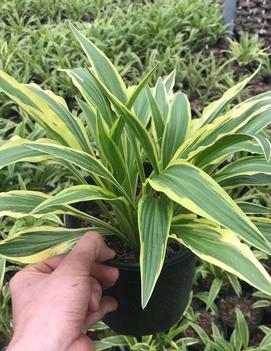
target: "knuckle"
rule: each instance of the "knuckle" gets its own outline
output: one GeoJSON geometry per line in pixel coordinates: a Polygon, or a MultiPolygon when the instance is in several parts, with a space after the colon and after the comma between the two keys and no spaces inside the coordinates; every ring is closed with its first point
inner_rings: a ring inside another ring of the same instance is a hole
{"type": "Polygon", "coordinates": [[[99,233],[95,232],[89,232],[87,233],[86,233],[88,240],[91,240],[95,245],[96,246],[100,247],[101,246],[102,246],[104,242],[103,238],[99,233]]]}
{"type": "Polygon", "coordinates": [[[20,280],[17,278],[20,278],[20,272],[17,273],[13,276],[9,282],[9,286],[11,290],[15,290],[18,284],[18,280],[20,280]]]}

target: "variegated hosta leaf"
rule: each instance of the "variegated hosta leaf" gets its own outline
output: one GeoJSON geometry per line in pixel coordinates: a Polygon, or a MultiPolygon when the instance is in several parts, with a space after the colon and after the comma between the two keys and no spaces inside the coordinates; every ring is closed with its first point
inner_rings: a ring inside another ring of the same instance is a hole
{"type": "Polygon", "coordinates": [[[45,91],[34,84],[27,85],[18,83],[16,80],[4,72],[0,70],[0,87],[6,95],[7,95],[19,105],[28,113],[47,131],[49,135],[57,140],[62,144],[68,146],[81,150],[88,151],[90,146],[85,130],[81,121],[70,113],[64,100],[58,96],[49,91],[45,91]]]}
{"type": "MultiPolygon", "coordinates": [[[[147,90],[148,86],[147,83],[150,77],[157,68],[157,64],[143,79],[137,86],[133,86],[128,88],[127,92],[129,97],[126,106],[129,110],[133,108],[136,114],[142,122],[145,127],[149,120],[150,115],[149,112],[149,104],[147,94],[147,90]]],[[[120,145],[119,143],[123,129],[125,125],[125,121],[121,118],[117,118],[119,119],[114,122],[114,124],[111,129],[112,138],[116,143],[120,145]]]]}
{"type": "MultiPolygon", "coordinates": [[[[90,222],[100,227],[108,233],[114,233],[122,239],[127,240],[125,236],[119,230],[108,223],[101,220],[87,213],[78,210],[68,205],[68,203],[78,202],[75,200],[71,201],[72,194],[74,195],[72,187],[71,186],[70,197],[66,192],[66,196],[60,193],[63,201],[58,201],[54,199],[54,197],[48,195],[40,192],[21,190],[12,191],[4,193],[0,193],[0,216],[8,216],[14,218],[20,218],[30,216],[37,217],[48,216],[54,214],[61,214],[72,215],[90,222]],[[45,202],[41,209],[39,206],[45,202]],[[47,199],[50,204],[48,206],[47,199]],[[68,201],[65,203],[64,199],[68,201]]],[[[112,201],[117,208],[121,206],[122,211],[125,207],[129,209],[129,203],[120,198],[113,199],[107,198],[107,201],[112,201]]],[[[90,190],[88,193],[89,198],[93,200],[94,192],[98,200],[100,198],[105,199],[108,194],[105,190],[104,194],[103,194],[97,190],[95,193],[93,189],[93,197],[90,196],[90,190]]],[[[80,192],[78,188],[78,195],[80,192]]]]}
{"type": "Polygon", "coordinates": [[[168,115],[169,107],[169,103],[167,95],[166,88],[163,81],[161,77],[159,77],[154,88],[154,96],[158,107],[161,112],[162,119],[165,121],[166,121],[168,115]]]}
{"type": "Polygon", "coordinates": [[[4,240],[0,241],[0,257],[13,261],[24,263],[35,263],[46,259],[51,256],[63,253],[70,249],[77,240],[88,231],[98,231],[102,234],[104,234],[101,228],[94,227],[75,229],[58,228],[58,227],[41,226],[28,229],[19,232],[4,240]]]}
{"type": "Polygon", "coordinates": [[[166,123],[162,141],[162,162],[163,168],[167,166],[168,162],[172,159],[176,151],[184,141],[190,128],[191,122],[191,114],[190,105],[188,100],[185,94],[179,92],[175,95],[170,107],[170,111],[166,123]]]}
{"type": "Polygon", "coordinates": [[[271,144],[269,139],[262,134],[264,133],[259,133],[251,136],[253,136],[253,137],[258,143],[262,148],[266,159],[268,161],[270,160],[271,150],[271,144]]]}
{"type": "Polygon", "coordinates": [[[250,244],[269,254],[271,253],[271,246],[257,228],[241,210],[226,192],[209,176],[205,172],[185,161],[178,160],[171,163],[160,175],[156,176],[149,180],[151,187],[157,191],[165,193],[170,199],[178,203],[192,212],[215,222],[229,229],[235,233],[241,238],[250,244]]]}
{"type": "Polygon", "coordinates": [[[5,259],[1,257],[0,258],[0,290],[1,292],[4,280],[5,275],[6,263],[6,259],[5,259]]]}
{"type": "Polygon", "coordinates": [[[142,308],[145,308],[150,298],[162,268],[166,252],[167,241],[173,212],[172,202],[163,196],[157,198],[146,195],[140,199],[138,206],[138,220],[140,243],[140,259],[141,281],[141,298],[142,308]]]}
{"type": "MultiPolygon", "coordinates": [[[[46,209],[54,207],[64,206],[85,201],[102,200],[111,202],[124,201],[124,198],[117,197],[114,193],[112,193],[104,188],[94,185],[75,185],[77,186],[72,186],[63,190],[57,194],[53,196],[49,196],[41,202],[35,207],[33,209],[31,213],[34,214],[42,213],[46,209]]],[[[1,193],[0,198],[1,200],[1,193]]]]}
{"type": "MultiPolygon", "coordinates": [[[[249,119],[245,124],[241,124],[237,131],[240,133],[250,134],[254,135],[258,134],[261,130],[269,124],[270,124],[270,114],[268,110],[268,108],[265,112],[263,107],[263,110],[261,114],[255,114],[252,119],[249,119]]],[[[266,106],[266,102],[270,101],[271,96],[271,92],[270,91],[255,96],[245,101],[244,103],[251,104],[253,105],[257,108],[262,106],[262,107],[266,106]]],[[[253,114],[256,110],[255,108],[252,110],[253,114]]]]}
{"type": "Polygon", "coordinates": [[[266,185],[270,184],[271,180],[271,163],[267,162],[265,158],[258,156],[252,156],[250,157],[245,157],[238,160],[227,165],[217,172],[213,177],[220,185],[224,187],[229,186],[248,185],[253,184],[262,185],[266,185]]]}
{"type": "MultiPolygon", "coordinates": [[[[17,191],[13,191],[0,193],[0,217],[4,216],[8,216],[13,218],[17,218],[24,217],[32,212],[36,207],[49,198],[49,196],[41,192],[27,191],[26,189],[25,191],[21,190],[17,191]]],[[[34,216],[39,217],[44,214],[37,214],[34,216]]]]}
{"type": "MultiPolygon", "coordinates": [[[[151,71],[147,73],[138,85],[136,86],[130,87],[133,88],[131,93],[129,95],[128,101],[126,105],[128,109],[130,109],[134,106],[136,109],[136,101],[139,100],[140,100],[140,103],[138,107],[141,109],[142,108],[140,105],[143,101],[139,98],[140,94],[146,89],[148,81],[158,67],[158,62],[152,69],[151,71]]],[[[147,108],[148,110],[150,109],[148,108],[147,108]]],[[[143,105],[145,104],[144,102],[143,105]]]]}
{"type": "MultiPolygon", "coordinates": [[[[36,150],[28,148],[25,144],[29,142],[29,140],[18,138],[20,139],[12,139],[0,145],[0,169],[8,165],[13,164],[17,162],[40,162],[48,159],[48,156],[36,150]]],[[[51,141],[50,139],[46,139],[45,143],[50,143],[51,141]]]]}
{"type": "Polygon", "coordinates": [[[237,152],[244,151],[257,154],[262,154],[263,152],[261,146],[252,141],[254,138],[248,135],[242,134],[234,134],[230,135],[226,135],[217,140],[214,144],[206,148],[193,157],[190,161],[198,167],[202,168],[211,164],[218,164],[224,160],[228,156],[233,154],[237,152]]]}
{"type": "Polygon", "coordinates": [[[263,234],[267,239],[271,244],[271,218],[255,217],[250,217],[252,221],[263,234]]]}
{"type": "Polygon", "coordinates": [[[163,133],[164,133],[165,124],[166,118],[164,118],[157,102],[155,98],[152,93],[151,89],[147,86],[146,89],[147,94],[151,112],[152,132],[156,142],[160,145],[161,145],[163,133]]]}
{"type": "Polygon", "coordinates": [[[142,147],[146,154],[156,173],[159,173],[159,168],[157,152],[156,147],[152,139],[149,135],[147,130],[138,117],[132,112],[119,100],[113,95],[110,92],[104,85],[97,77],[93,76],[96,80],[97,83],[100,87],[104,93],[110,100],[115,107],[116,108],[128,127],[140,142],[142,147]]]}
{"type": "MultiPolygon", "coordinates": [[[[228,112],[215,120],[212,124],[205,125],[193,134],[177,151],[174,158],[188,158],[190,159],[206,148],[212,145],[220,138],[228,134],[239,133],[252,134],[254,133],[245,133],[241,128],[251,121],[251,122],[264,119],[266,123],[265,125],[271,122],[271,116],[270,112],[271,108],[271,96],[267,95],[263,96],[259,96],[258,99],[252,100],[248,100],[238,105],[228,112]]],[[[253,134],[258,134],[259,130],[253,134]]]]}
{"type": "Polygon", "coordinates": [[[249,337],[249,331],[247,323],[245,318],[241,311],[237,307],[236,309],[236,321],[235,328],[231,336],[230,341],[232,345],[233,345],[235,350],[246,350],[248,349],[249,337]]]}
{"type": "Polygon", "coordinates": [[[111,127],[114,122],[114,115],[111,109],[110,104],[108,100],[104,95],[95,82],[88,69],[84,68],[78,68],[66,70],[67,73],[72,80],[73,84],[76,86],[83,96],[86,101],[90,106],[93,110],[96,115],[96,110],[99,110],[107,124],[111,127]]]}
{"type": "Polygon", "coordinates": [[[83,117],[87,124],[89,130],[90,138],[91,140],[95,142],[96,140],[96,117],[97,119],[96,113],[91,105],[86,103],[80,99],[78,97],[76,100],[80,108],[81,108],[83,117]]]}
{"type": "Polygon", "coordinates": [[[174,69],[164,80],[164,84],[166,89],[167,94],[169,97],[172,93],[175,83],[176,74],[176,70],[174,69]]]}
{"type": "MultiPolygon", "coordinates": [[[[110,167],[114,176],[120,184],[124,183],[125,179],[128,179],[128,185],[129,183],[129,172],[126,166],[125,161],[120,149],[110,136],[110,134],[99,112],[97,115],[96,128],[97,126],[96,132],[97,142],[99,151],[105,162],[110,165],[110,167]]],[[[129,190],[129,185],[128,188],[129,190]]]]}
{"type": "Polygon", "coordinates": [[[17,143],[15,142],[5,144],[0,147],[0,168],[13,163],[28,160],[35,161],[35,157],[45,156],[53,158],[57,161],[58,159],[66,161],[87,171],[107,180],[112,183],[118,188],[120,192],[124,192],[127,197],[129,198],[125,191],[109,171],[94,157],[84,152],[66,147],[62,146],[29,141],[21,139],[17,143]]]}
{"type": "Polygon", "coordinates": [[[259,68],[253,73],[253,74],[246,78],[229,89],[225,92],[221,98],[213,102],[206,107],[203,111],[201,118],[202,124],[207,124],[211,123],[214,119],[218,117],[223,108],[238,95],[258,72],[259,68]]]}
{"type": "Polygon", "coordinates": [[[97,341],[95,341],[95,350],[98,351],[102,351],[106,350],[111,349],[114,347],[123,347],[129,345],[128,340],[127,342],[127,337],[120,335],[116,335],[112,336],[109,336],[97,341]]]}
{"type": "Polygon", "coordinates": [[[148,87],[146,85],[143,90],[140,92],[133,105],[133,108],[137,117],[140,119],[144,126],[145,126],[148,124],[150,117],[150,110],[147,92],[148,87]]]}
{"type": "Polygon", "coordinates": [[[125,166],[129,171],[125,172],[127,173],[125,188],[128,184],[128,188],[131,192],[135,188],[137,180],[138,171],[141,176],[144,172],[139,146],[137,142],[134,137],[129,130],[125,130],[126,133],[122,134],[125,125],[125,121],[120,117],[118,117],[110,131],[110,139],[116,144],[120,151],[122,155],[125,155],[125,166]]]}
{"type": "Polygon", "coordinates": [[[271,295],[271,278],[265,270],[263,266],[257,260],[247,245],[241,243],[237,236],[231,231],[201,223],[200,219],[197,223],[172,226],[171,231],[175,238],[190,249],[200,258],[225,270],[238,276],[238,277],[259,289],[271,295]]]}
{"type": "Polygon", "coordinates": [[[126,90],[125,84],[114,66],[104,54],[101,50],[100,50],[90,41],[83,35],[71,24],[71,29],[81,46],[85,52],[91,64],[93,69],[97,75],[106,86],[112,93],[118,97],[118,99],[124,103],[127,101],[126,90]]]}
{"type": "MultiPolygon", "coordinates": [[[[271,214],[271,208],[270,208],[260,205],[253,203],[243,201],[239,200],[241,201],[236,201],[237,205],[247,214],[260,214],[262,215],[271,214]]],[[[260,231],[262,232],[261,229],[260,231]]]]}

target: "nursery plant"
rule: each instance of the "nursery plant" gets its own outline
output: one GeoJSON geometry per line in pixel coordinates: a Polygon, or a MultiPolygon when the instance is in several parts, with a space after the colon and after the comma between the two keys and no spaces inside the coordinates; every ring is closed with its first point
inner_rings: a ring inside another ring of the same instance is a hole
{"type": "MultiPolygon", "coordinates": [[[[65,70],[82,95],[76,99],[82,111],[80,116],[70,112],[63,98],[34,84],[21,84],[4,72],[0,71],[0,88],[45,129],[47,136],[33,141],[18,137],[0,141],[0,168],[19,162],[45,163],[54,161],[66,167],[76,178],[79,184],[66,188],[53,196],[39,191],[12,191],[0,193],[0,215],[18,218],[30,216],[39,218],[51,215],[66,215],[66,222],[70,222],[71,216],[80,219],[73,223],[77,228],[49,226],[30,227],[9,236],[0,242],[0,256],[8,260],[31,264],[51,256],[69,250],[80,236],[90,229],[98,231],[105,236],[108,243],[120,252],[114,263],[109,263],[120,267],[120,272],[124,265],[133,266],[127,274],[132,276],[132,271],[140,266],[141,292],[141,304],[130,319],[126,317],[124,324],[129,324],[137,315],[143,316],[152,300],[160,275],[170,259],[178,263],[181,274],[168,282],[161,300],[170,311],[175,308],[168,294],[182,278],[183,292],[176,291],[183,301],[176,310],[179,318],[187,302],[195,259],[193,254],[237,276],[267,294],[271,294],[271,279],[251,250],[251,246],[270,254],[271,244],[254,222],[255,218],[250,218],[227,193],[226,189],[251,184],[269,184],[271,175],[270,152],[270,142],[261,132],[271,122],[271,92],[265,92],[232,107],[231,103],[254,75],[247,78],[231,88],[218,100],[213,102],[204,109],[200,118],[192,119],[188,98],[181,92],[173,92],[175,71],[164,79],[160,77],[154,87],[149,87],[148,80],[156,67],[136,86],[127,87],[114,66],[98,48],[72,26],[73,32],[89,59],[90,67],[65,70]],[[99,207],[98,215],[93,213],[92,201],[99,207]],[[229,162],[235,153],[241,156],[237,161],[229,162]]],[[[176,322],[176,316],[169,321],[167,326],[176,322]]],[[[136,336],[145,334],[141,329],[136,336]]],[[[138,324],[144,326],[144,318],[138,324]]]]}
{"type": "Polygon", "coordinates": [[[251,346],[249,345],[252,339],[253,335],[249,328],[242,312],[236,307],[236,322],[233,331],[228,335],[229,341],[225,340],[225,336],[219,330],[215,324],[212,324],[212,337],[210,338],[204,330],[200,326],[193,322],[191,324],[195,331],[198,335],[204,345],[204,350],[213,351],[229,350],[230,351],[264,351],[269,349],[271,345],[270,340],[271,335],[270,333],[270,329],[264,326],[260,326],[259,330],[263,330],[262,331],[264,335],[259,343],[258,347],[251,346]]]}

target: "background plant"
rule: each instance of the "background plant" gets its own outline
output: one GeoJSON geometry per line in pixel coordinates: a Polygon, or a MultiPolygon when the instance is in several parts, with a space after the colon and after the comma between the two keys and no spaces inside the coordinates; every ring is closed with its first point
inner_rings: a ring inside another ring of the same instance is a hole
{"type": "Polygon", "coordinates": [[[268,55],[267,50],[264,46],[263,40],[259,38],[258,34],[251,36],[245,32],[241,32],[240,35],[239,42],[229,39],[230,43],[230,54],[236,61],[240,66],[255,65],[263,64],[267,64],[268,60],[268,55]]]}

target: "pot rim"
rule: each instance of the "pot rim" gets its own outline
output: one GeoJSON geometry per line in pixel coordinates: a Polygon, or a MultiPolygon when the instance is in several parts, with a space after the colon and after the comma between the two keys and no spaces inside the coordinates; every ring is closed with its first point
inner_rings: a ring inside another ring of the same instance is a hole
{"type": "MultiPolygon", "coordinates": [[[[180,252],[176,252],[176,253],[173,257],[167,258],[164,261],[163,267],[167,267],[172,265],[178,262],[182,261],[186,259],[190,256],[192,258],[195,256],[193,252],[185,246],[183,244],[180,252]]],[[[140,269],[140,262],[124,262],[113,259],[105,261],[102,263],[121,269],[135,271],[140,269]]],[[[67,227],[67,220],[73,221],[73,216],[65,214],[64,217],[64,222],[67,227]]],[[[83,207],[84,202],[82,202],[78,204],[78,208],[83,207]]]]}
{"type": "MultiPolygon", "coordinates": [[[[172,257],[165,259],[163,267],[166,267],[171,266],[178,262],[182,261],[188,258],[189,257],[193,258],[194,254],[187,248],[183,246],[181,251],[176,253],[173,257],[172,257]]],[[[106,264],[110,265],[110,266],[122,269],[134,271],[140,269],[140,262],[124,262],[112,259],[113,260],[108,260],[102,263],[106,264]]]]}

